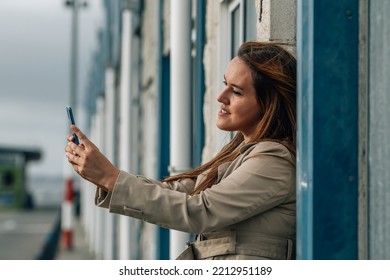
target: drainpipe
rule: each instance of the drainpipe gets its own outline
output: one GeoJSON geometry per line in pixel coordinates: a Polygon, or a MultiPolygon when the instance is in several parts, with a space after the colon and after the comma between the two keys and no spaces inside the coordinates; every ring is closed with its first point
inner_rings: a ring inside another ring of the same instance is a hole
{"type": "MultiPolygon", "coordinates": [[[[131,123],[130,114],[131,103],[130,90],[130,71],[131,67],[130,63],[131,59],[131,44],[132,22],[132,13],[130,9],[124,8],[122,12],[121,58],[120,81],[120,117],[119,140],[119,167],[123,170],[130,171],[131,167],[130,150],[130,141],[131,137],[130,132],[130,121],[131,123]]],[[[119,233],[118,248],[118,259],[130,259],[131,245],[129,241],[130,233],[130,218],[121,215],[118,220],[119,233]]]]}
{"type": "Polygon", "coordinates": [[[205,129],[204,124],[204,115],[203,108],[204,104],[205,84],[205,74],[203,62],[204,56],[205,37],[206,35],[205,29],[206,17],[206,0],[196,0],[196,38],[195,45],[196,49],[195,64],[195,89],[194,93],[195,95],[193,108],[197,111],[196,118],[194,121],[194,132],[197,134],[193,136],[194,141],[193,146],[194,146],[193,163],[196,166],[201,165],[202,161],[202,154],[204,146],[204,134],[205,129]]]}
{"type": "MultiPolygon", "coordinates": [[[[139,79],[139,38],[135,31],[139,23],[139,18],[140,4],[139,0],[123,0],[122,22],[122,32],[120,86],[120,118],[119,141],[119,165],[121,169],[137,174],[139,170],[139,151],[138,143],[139,127],[139,79]]],[[[119,233],[118,254],[119,259],[138,259],[140,255],[140,249],[139,234],[141,221],[124,216],[120,216],[118,220],[119,233]]]]}
{"type": "MultiPolygon", "coordinates": [[[[173,175],[191,169],[191,155],[192,145],[191,140],[192,136],[191,105],[191,0],[171,0],[171,96],[170,145],[170,173],[173,175]]],[[[189,234],[173,230],[170,230],[170,258],[175,259],[184,248],[186,243],[190,238],[189,234]]]]}
{"type": "MultiPolygon", "coordinates": [[[[105,104],[104,129],[105,133],[104,138],[104,151],[106,156],[109,160],[115,164],[115,120],[115,75],[115,69],[111,66],[107,66],[105,69],[105,104]]],[[[114,259],[114,238],[115,220],[116,216],[110,213],[106,212],[104,217],[105,221],[104,238],[103,259],[110,260],[114,259]]]]}
{"type": "MultiPolygon", "coordinates": [[[[105,229],[104,217],[106,213],[105,209],[100,208],[96,207],[94,210],[95,213],[94,218],[95,218],[94,225],[95,234],[94,235],[94,251],[98,259],[101,259],[103,256],[103,245],[105,240],[104,235],[104,227],[105,229]]],[[[103,96],[98,96],[96,103],[96,116],[95,135],[93,140],[98,147],[104,147],[104,133],[105,129],[104,124],[104,117],[105,101],[103,96]]]]}
{"type": "MultiPolygon", "coordinates": [[[[84,190],[86,190],[85,201],[85,205],[87,205],[85,219],[86,228],[88,236],[88,244],[91,252],[95,255],[96,253],[95,249],[96,237],[96,223],[97,207],[94,207],[90,202],[94,200],[94,188],[92,187],[92,183],[83,180],[83,184],[85,184],[84,190]]],[[[96,110],[91,117],[90,134],[90,139],[98,145],[100,144],[96,141],[98,138],[98,120],[97,111],[96,110]]]]}
{"type": "MultiPolygon", "coordinates": [[[[169,134],[164,133],[169,130],[169,116],[170,110],[168,100],[169,102],[169,96],[166,87],[169,86],[169,79],[165,78],[170,76],[170,71],[165,71],[168,64],[163,56],[163,6],[164,0],[158,0],[156,4],[156,28],[156,63],[157,69],[156,74],[157,78],[156,81],[156,88],[158,92],[158,104],[157,108],[158,112],[157,114],[158,118],[157,131],[158,139],[157,144],[158,158],[157,156],[158,167],[156,177],[159,179],[166,177],[168,170],[167,165],[169,165],[169,149],[167,149],[169,142],[169,134]]],[[[156,234],[157,238],[156,243],[156,259],[163,260],[169,259],[169,230],[161,227],[156,227],[156,234]]]]}

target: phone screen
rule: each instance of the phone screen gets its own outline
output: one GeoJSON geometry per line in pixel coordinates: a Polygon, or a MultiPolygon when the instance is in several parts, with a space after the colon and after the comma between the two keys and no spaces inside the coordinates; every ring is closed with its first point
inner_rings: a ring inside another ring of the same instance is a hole
{"type": "MultiPolygon", "coordinates": [[[[70,106],[67,106],[66,108],[69,121],[71,125],[75,125],[75,121],[72,109],[70,106]]],[[[71,134],[74,136],[74,140],[75,144],[79,145],[79,143],[80,143],[78,138],[76,134],[74,133],[71,134]]]]}

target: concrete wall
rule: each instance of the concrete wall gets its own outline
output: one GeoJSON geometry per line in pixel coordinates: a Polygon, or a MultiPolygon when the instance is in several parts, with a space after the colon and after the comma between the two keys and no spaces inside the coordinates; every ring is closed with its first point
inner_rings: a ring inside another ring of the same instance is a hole
{"type": "Polygon", "coordinates": [[[386,47],[390,42],[390,21],[386,13],[390,8],[390,3],[385,1],[377,1],[359,0],[360,35],[359,40],[359,246],[359,259],[390,259],[390,253],[388,249],[390,245],[390,227],[389,223],[390,217],[390,194],[388,187],[390,180],[389,172],[390,166],[390,148],[388,140],[390,136],[389,113],[390,100],[389,96],[390,84],[388,77],[390,52],[386,47]]]}
{"type": "Polygon", "coordinates": [[[256,1],[256,7],[257,17],[259,21],[257,25],[257,39],[260,41],[281,41],[286,42],[294,46],[296,42],[296,0],[264,0],[262,1],[256,1]]]}
{"type": "Polygon", "coordinates": [[[207,1],[206,14],[206,43],[204,53],[205,81],[205,89],[206,87],[204,102],[205,100],[204,107],[205,141],[205,147],[203,153],[203,161],[207,161],[221,148],[220,143],[214,140],[218,139],[216,124],[216,119],[218,108],[216,97],[219,92],[222,79],[223,78],[218,76],[218,60],[217,62],[219,46],[219,33],[220,3],[217,1],[207,1]]]}
{"type": "Polygon", "coordinates": [[[390,103],[390,81],[389,77],[390,69],[390,50],[388,47],[390,43],[390,20],[388,16],[390,9],[390,1],[369,1],[369,34],[370,38],[368,48],[369,65],[368,70],[369,74],[368,101],[368,171],[368,203],[369,207],[368,222],[369,233],[368,246],[368,257],[371,259],[390,259],[390,203],[390,193],[389,189],[390,175],[389,171],[390,169],[390,113],[389,109],[390,103]]]}

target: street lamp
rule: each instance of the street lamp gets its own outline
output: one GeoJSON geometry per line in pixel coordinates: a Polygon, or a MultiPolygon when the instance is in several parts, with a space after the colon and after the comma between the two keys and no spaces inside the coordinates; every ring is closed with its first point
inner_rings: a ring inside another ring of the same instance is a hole
{"type": "Polygon", "coordinates": [[[78,11],[80,8],[84,8],[88,6],[88,4],[86,1],[72,0],[68,0],[64,2],[65,6],[72,9],[72,23],[71,46],[71,51],[70,74],[70,104],[75,112],[76,109],[77,101],[77,88],[78,64],[77,66],[78,60],[78,11]]]}
{"type": "MultiPolygon", "coordinates": [[[[72,9],[72,20],[71,43],[70,77],[70,105],[75,112],[77,103],[77,96],[78,58],[78,9],[87,7],[87,2],[76,0],[68,0],[64,2],[65,7],[72,9]]],[[[73,245],[72,232],[73,231],[72,224],[73,215],[72,210],[73,196],[74,192],[79,193],[73,189],[74,183],[74,179],[70,169],[70,165],[66,162],[68,169],[64,169],[65,188],[64,192],[66,196],[62,206],[62,218],[61,224],[63,243],[66,249],[72,249],[73,245]]],[[[76,204],[77,210],[80,202],[77,198],[76,204]]]]}

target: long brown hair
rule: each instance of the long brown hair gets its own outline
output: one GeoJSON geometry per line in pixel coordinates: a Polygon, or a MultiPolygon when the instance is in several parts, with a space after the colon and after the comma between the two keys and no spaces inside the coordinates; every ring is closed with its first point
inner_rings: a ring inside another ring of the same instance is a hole
{"type": "MultiPolygon", "coordinates": [[[[257,97],[261,110],[261,119],[250,142],[273,141],[278,142],[286,146],[293,155],[295,155],[296,135],[296,58],[282,47],[283,43],[261,42],[246,42],[240,46],[237,55],[251,69],[253,82],[257,97]]],[[[201,174],[205,172],[206,176],[192,194],[196,194],[212,186],[216,182],[218,174],[218,166],[226,162],[232,161],[239,155],[239,151],[238,147],[243,143],[244,138],[241,132],[237,132],[236,136],[212,159],[204,164],[192,170],[166,178],[164,181],[172,181],[185,178],[189,178],[194,179],[201,174]]]]}

